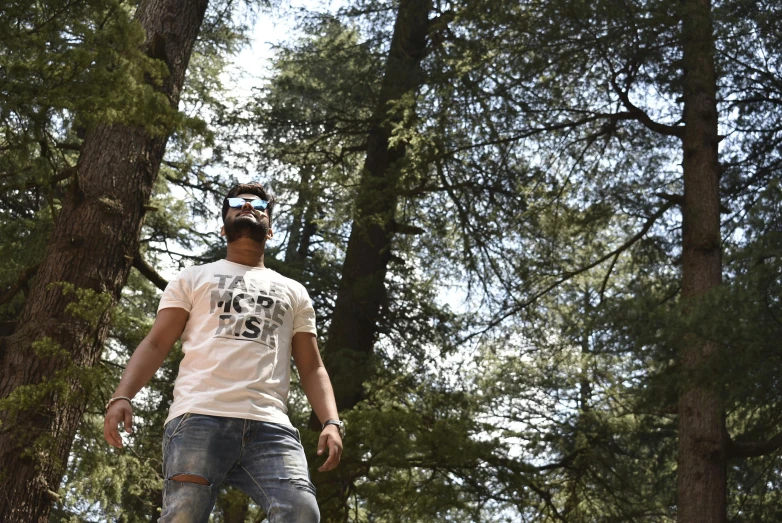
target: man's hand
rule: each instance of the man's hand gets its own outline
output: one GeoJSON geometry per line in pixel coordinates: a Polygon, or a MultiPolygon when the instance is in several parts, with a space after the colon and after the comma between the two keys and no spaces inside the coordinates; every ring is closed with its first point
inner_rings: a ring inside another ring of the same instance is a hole
{"type": "Polygon", "coordinates": [[[117,400],[110,405],[106,413],[104,424],[104,438],[109,444],[117,448],[123,448],[122,440],[119,434],[118,426],[121,421],[124,426],[124,431],[129,434],[132,433],[132,407],[129,401],[123,400],[117,400]]]}
{"type": "MultiPolygon", "coordinates": [[[[132,398],[145,386],[162,364],[173,345],[182,333],[189,317],[189,312],[185,309],[173,307],[168,307],[158,311],[157,317],[150,331],[133,353],[127,364],[119,384],[112,396],[132,398]]],[[[106,413],[104,425],[104,437],[109,444],[117,448],[122,448],[123,444],[118,431],[118,425],[122,421],[126,433],[132,433],[132,407],[126,399],[118,399],[109,405],[106,413]]]]}
{"type": "Polygon", "coordinates": [[[329,471],[335,469],[338,465],[340,461],[343,447],[342,439],[338,429],[335,425],[328,425],[323,429],[318,442],[317,454],[321,456],[327,447],[328,449],[328,458],[324,464],[318,469],[321,472],[329,471]]]}

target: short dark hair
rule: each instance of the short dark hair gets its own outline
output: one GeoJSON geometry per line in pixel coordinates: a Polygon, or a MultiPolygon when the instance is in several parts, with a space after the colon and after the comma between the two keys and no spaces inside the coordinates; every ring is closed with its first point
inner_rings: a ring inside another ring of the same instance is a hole
{"type": "Polygon", "coordinates": [[[265,211],[269,219],[269,223],[271,224],[272,218],[272,213],[275,201],[275,198],[272,192],[266,190],[260,183],[254,182],[234,185],[228,192],[223,200],[222,209],[222,217],[224,222],[229,209],[228,198],[236,197],[240,194],[252,194],[257,196],[262,199],[267,201],[268,205],[265,211]]]}

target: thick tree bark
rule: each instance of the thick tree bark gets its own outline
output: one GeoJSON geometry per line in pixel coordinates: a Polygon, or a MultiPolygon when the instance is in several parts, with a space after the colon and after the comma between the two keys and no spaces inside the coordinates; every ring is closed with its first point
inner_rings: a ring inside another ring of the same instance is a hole
{"type": "Polygon", "coordinates": [[[325,363],[333,382],[337,405],[340,410],[352,408],[363,398],[363,384],[369,375],[379,313],[386,298],[384,282],[390,257],[393,234],[393,219],[398,199],[397,195],[401,161],[405,154],[405,145],[401,143],[391,147],[390,139],[393,126],[401,121],[401,111],[392,109],[394,103],[416,92],[424,82],[421,63],[426,47],[431,0],[401,0],[373,125],[368,138],[367,154],[356,200],[355,214],[342,271],[340,286],[325,350],[325,363]]]}
{"type": "MultiPolygon", "coordinates": [[[[0,398],[11,398],[0,429],[0,466],[4,487],[0,502],[0,521],[9,522],[45,522],[63,473],[73,438],[85,408],[85,399],[81,378],[84,370],[92,367],[98,362],[108,330],[111,309],[118,300],[137,252],[142,220],[166,145],[167,137],[148,135],[142,128],[100,125],[86,136],[77,167],[77,180],[64,202],[46,254],[15,331],[0,347],[0,398]],[[76,299],[73,293],[64,293],[60,282],[99,293],[104,300],[93,300],[89,318],[72,307],[76,299]],[[39,343],[46,339],[51,340],[56,346],[39,343]]],[[[209,0],[148,0],[141,3],[136,16],[146,32],[151,56],[165,60],[171,74],[159,88],[169,99],[172,107],[177,107],[189,58],[209,0]]]]}
{"type": "MultiPolygon", "coordinates": [[[[686,303],[710,292],[722,282],[718,146],[718,117],[716,103],[716,76],[714,62],[714,43],[710,0],[685,0],[683,5],[684,110],[685,130],[683,142],[684,205],[683,212],[682,296],[686,303]]],[[[718,344],[691,333],[684,338],[680,353],[680,364],[684,375],[679,403],[678,487],[678,521],[685,523],[716,523],[726,521],[726,465],[728,441],[719,384],[704,380],[705,370],[719,350],[718,344]]]]}

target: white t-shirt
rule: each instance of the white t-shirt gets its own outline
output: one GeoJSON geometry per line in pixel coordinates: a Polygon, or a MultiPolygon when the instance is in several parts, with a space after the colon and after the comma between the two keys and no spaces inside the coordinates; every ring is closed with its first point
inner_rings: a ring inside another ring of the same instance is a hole
{"type": "Polygon", "coordinates": [[[243,418],[291,425],[287,413],[287,399],[290,381],[291,339],[298,332],[316,333],[314,310],[306,289],[299,283],[272,270],[246,266],[224,260],[187,268],[168,284],[162,296],[158,309],[179,308],[187,310],[190,315],[181,337],[184,355],[175,384],[173,401],[166,422],[186,412],[219,416],[243,418]]]}

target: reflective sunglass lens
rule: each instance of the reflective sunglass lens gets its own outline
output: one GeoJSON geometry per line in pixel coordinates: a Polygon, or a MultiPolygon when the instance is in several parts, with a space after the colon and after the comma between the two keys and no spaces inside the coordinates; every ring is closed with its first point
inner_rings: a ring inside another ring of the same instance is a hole
{"type": "Polygon", "coordinates": [[[264,200],[258,199],[250,200],[246,200],[243,198],[228,198],[228,203],[231,208],[241,208],[248,201],[254,209],[260,210],[264,210],[268,206],[268,202],[264,200]]]}

